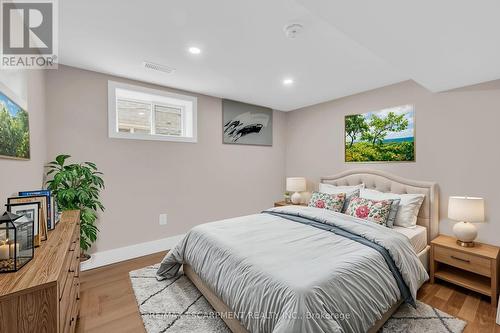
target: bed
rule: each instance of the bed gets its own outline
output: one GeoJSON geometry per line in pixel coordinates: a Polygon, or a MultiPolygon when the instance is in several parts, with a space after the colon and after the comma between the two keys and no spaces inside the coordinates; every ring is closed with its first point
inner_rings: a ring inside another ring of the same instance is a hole
{"type": "Polygon", "coordinates": [[[428,272],[429,270],[429,258],[430,244],[431,240],[437,237],[439,233],[439,194],[438,186],[435,182],[419,181],[407,179],[384,172],[376,170],[366,169],[357,169],[348,171],[332,176],[322,177],[319,182],[340,186],[365,184],[365,188],[374,189],[383,192],[387,192],[399,194],[424,194],[425,198],[419,211],[416,230],[401,228],[395,228],[409,237],[412,243],[416,245],[416,250],[419,258],[428,272]],[[422,235],[426,231],[425,236],[422,235]],[[425,237],[425,241],[421,240],[425,237]]]}
{"type": "Polygon", "coordinates": [[[363,183],[368,188],[395,193],[420,193],[426,195],[417,219],[418,227],[410,230],[394,230],[372,223],[367,223],[340,213],[306,207],[279,207],[257,214],[200,225],[192,229],[186,236],[163,260],[156,276],[161,279],[176,276],[182,264],[183,271],[221,316],[232,332],[361,332],[376,332],[399,306],[403,302],[414,303],[417,289],[428,279],[428,243],[438,234],[438,196],[436,183],[408,180],[375,170],[352,170],[334,176],[322,177],[321,182],[334,185],[357,185],[363,183]]]}

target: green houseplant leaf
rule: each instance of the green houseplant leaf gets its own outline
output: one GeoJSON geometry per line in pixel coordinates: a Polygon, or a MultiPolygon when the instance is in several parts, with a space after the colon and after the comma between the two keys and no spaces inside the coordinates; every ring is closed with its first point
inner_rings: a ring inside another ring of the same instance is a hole
{"type": "Polygon", "coordinates": [[[102,173],[98,171],[96,164],[89,162],[66,164],[66,161],[72,156],[68,155],[58,155],[53,162],[49,162],[46,166],[47,171],[45,175],[53,177],[45,183],[57,201],[58,205],[61,210],[72,210],[76,209],[80,210],[80,247],[82,252],[86,252],[97,239],[98,229],[95,224],[98,211],[104,211],[104,207],[99,200],[99,196],[102,189],[104,189],[104,182],[102,178],[102,173]]]}

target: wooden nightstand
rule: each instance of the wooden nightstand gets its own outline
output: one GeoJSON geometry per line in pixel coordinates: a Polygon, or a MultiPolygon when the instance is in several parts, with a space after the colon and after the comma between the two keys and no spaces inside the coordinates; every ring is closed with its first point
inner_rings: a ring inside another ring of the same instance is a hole
{"type": "Polygon", "coordinates": [[[498,282],[499,258],[500,248],[495,246],[478,243],[473,247],[468,248],[459,246],[456,242],[456,238],[441,235],[431,241],[431,283],[434,283],[435,279],[440,279],[491,297],[491,304],[496,307],[498,298],[498,282]]]}
{"type": "MultiPolygon", "coordinates": [[[[285,201],[274,202],[274,207],[280,207],[285,206],[296,205],[294,204],[285,202],[285,201]]],[[[308,206],[304,203],[300,203],[302,204],[298,204],[298,206],[308,206]]]]}

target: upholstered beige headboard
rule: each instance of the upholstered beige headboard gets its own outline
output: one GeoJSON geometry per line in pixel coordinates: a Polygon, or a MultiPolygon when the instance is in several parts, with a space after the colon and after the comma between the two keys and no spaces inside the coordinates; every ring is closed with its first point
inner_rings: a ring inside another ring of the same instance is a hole
{"type": "Polygon", "coordinates": [[[333,176],[321,177],[320,182],[340,186],[352,186],[364,183],[366,188],[373,189],[383,192],[389,192],[399,194],[424,194],[425,198],[418,215],[417,224],[426,227],[428,232],[428,243],[438,235],[439,229],[438,223],[439,219],[439,196],[437,183],[433,182],[410,180],[381,171],[368,169],[353,169],[333,176]]]}

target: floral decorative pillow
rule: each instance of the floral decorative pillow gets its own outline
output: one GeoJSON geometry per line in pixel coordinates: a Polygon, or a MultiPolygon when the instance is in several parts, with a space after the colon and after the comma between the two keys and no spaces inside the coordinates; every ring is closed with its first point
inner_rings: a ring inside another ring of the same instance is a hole
{"type": "Polygon", "coordinates": [[[349,205],[345,213],[345,214],[353,216],[362,219],[368,220],[376,223],[382,225],[386,226],[391,210],[392,200],[379,200],[381,201],[367,199],[358,197],[355,197],[350,200],[349,205]]]}
{"type": "Polygon", "coordinates": [[[313,192],[313,193],[309,202],[309,207],[313,207],[332,210],[336,212],[341,212],[346,197],[346,193],[331,194],[319,192],[313,192]]]}

